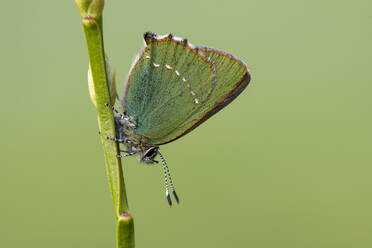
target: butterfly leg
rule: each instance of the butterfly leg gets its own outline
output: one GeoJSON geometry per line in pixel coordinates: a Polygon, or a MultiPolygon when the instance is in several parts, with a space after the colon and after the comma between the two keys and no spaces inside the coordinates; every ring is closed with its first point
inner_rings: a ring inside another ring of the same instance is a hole
{"type": "MultiPolygon", "coordinates": [[[[136,154],[138,153],[136,152],[128,152],[128,153],[124,155],[117,155],[117,157],[121,158],[135,155],[136,154]]],[[[128,151],[120,151],[122,152],[126,152],[128,151]]]]}
{"type": "Polygon", "coordinates": [[[113,110],[115,113],[119,115],[119,117],[115,117],[115,118],[121,125],[125,125],[131,128],[135,128],[137,127],[136,123],[129,118],[118,111],[115,107],[108,103],[106,103],[105,106],[106,106],[113,110]]]}
{"type": "Polygon", "coordinates": [[[108,103],[106,103],[105,106],[109,107],[111,109],[115,112],[121,117],[124,117],[124,115],[117,110],[116,109],[115,107],[108,103]]]}
{"type": "Polygon", "coordinates": [[[119,138],[111,137],[106,137],[107,140],[115,141],[121,143],[126,143],[125,140],[119,138]]]}

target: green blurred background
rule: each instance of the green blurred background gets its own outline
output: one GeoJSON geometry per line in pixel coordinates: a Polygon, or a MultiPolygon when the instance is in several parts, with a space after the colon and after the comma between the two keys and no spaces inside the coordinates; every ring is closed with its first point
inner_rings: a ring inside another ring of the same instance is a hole
{"type": "MultiPolygon", "coordinates": [[[[106,1],[104,16],[105,48],[118,75],[117,80],[120,90],[133,59],[142,45],[142,36],[145,31],[168,33],[187,38],[194,44],[211,46],[234,54],[246,62],[253,75],[252,82],[236,101],[187,136],[161,148],[172,171],[182,204],[169,210],[164,196],[161,166],[143,166],[132,157],[124,160],[126,182],[131,212],[134,216],[137,247],[253,247],[258,248],[281,247],[285,248],[324,247],[372,247],[372,157],[371,153],[372,91],[372,4],[370,0],[343,1],[247,0],[213,1],[160,1],[106,1]]],[[[115,223],[98,132],[96,111],[90,101],[87,88],[87,52],[80,17],[72,1],[2,1],[1,6],[1,70],[0,106],[1,110],[0,169],[0,247],[115,247],[115,223]]]]}

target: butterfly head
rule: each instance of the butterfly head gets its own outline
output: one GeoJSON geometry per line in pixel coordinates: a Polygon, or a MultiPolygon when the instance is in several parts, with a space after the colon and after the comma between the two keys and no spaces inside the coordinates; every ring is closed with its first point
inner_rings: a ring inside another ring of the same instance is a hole
{"type": "Polygon", "coordinates": [[[144,149],[140,154],[140,162],[142,162],[146,164],[154,164],[159,162],[153,159],[158,155],[158,148],[156,147],[149,147],[151,148],[144,149]]]}

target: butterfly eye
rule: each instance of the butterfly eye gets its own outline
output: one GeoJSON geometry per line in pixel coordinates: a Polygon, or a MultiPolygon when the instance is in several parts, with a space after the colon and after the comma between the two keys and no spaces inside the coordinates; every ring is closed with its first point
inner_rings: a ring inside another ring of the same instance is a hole
{"type": "Polygon", "coordinates": [[[155,162],[158,162],[156,161],[153,160],[156,156],[158,153],[157,149],[158,150],[156,147],[152,147],[148,149],[143,156],[143,160],[155,162]]]}

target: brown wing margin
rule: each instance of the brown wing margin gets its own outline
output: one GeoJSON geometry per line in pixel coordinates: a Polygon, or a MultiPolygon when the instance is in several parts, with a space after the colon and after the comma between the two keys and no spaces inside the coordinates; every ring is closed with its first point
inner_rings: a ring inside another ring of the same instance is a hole
{"type": "Polygon", "coordinates": [[[215,104],[213,108],[209,111],[202,117],[192,126],[188,129],[186,130],[180,135],[175,138],[163,143],[157,144],[155,145],[161,145],[169,143],[181,137],[195,129],[197,127],[208,119],[234,100],[248,85],[251,79],[251,77],[248,71],[247,71],[236,85],[237,86],[218,102],[215,104]]]}

